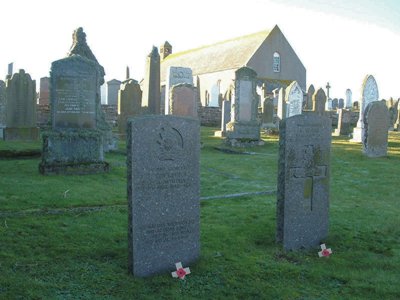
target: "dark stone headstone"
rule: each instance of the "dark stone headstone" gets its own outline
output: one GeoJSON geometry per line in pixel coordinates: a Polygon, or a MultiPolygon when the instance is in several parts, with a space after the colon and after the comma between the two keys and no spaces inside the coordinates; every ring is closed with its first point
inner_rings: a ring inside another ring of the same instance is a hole
{"type": "Polygon", "coordinates": [[[322,116],[325,114],[325,110],[327,98],[325,93],[323,89],[321,88],[319,88],[314,94],[312,98],[313,106],[312,110],[317,114],[322,116]]]}
{"type": "Polygon", "coordinates": [[[274,108],[273,99],[271,99],[268,97],[269,98],[265,98],[263,102],[262,121],[263,126],[272,127],[273,127],[274,108]]]}
{"type": "Polygon", "coordinates": [[[311,84],[309,87],[308,91],[307,92],[307,98],[306,102],[305,109],[310,110],[314,109],[313,108],[313,102],[312,98],[315,92],[315,87],[311,84]]]}
{"type": "Polygon", "coordinates": [[[199,256],[200,244],[199,178],[199,153],[200,149],[199,132],[199,121],[191,118],[171,116],[158,116],[154,115],[134,118],[129,120],[127,145],[128,149],[128,196],[129,230],[129,271],[136,276],[143,277],[174,270],[176,261],[186,266],[192,264],[199,256]]]}
{"type": "Polygon", "coordinates": [[[336,108],[340,109],[344,108],[344,99],[342,98],[341,97],[338,101],[338,107],[336,108]]]}
{"type": "Polygon", "coordinates": [[[338,108],[338,99],[336,98],[335,97],[332,101],[332,109],[335,110],[338,108]]]}
{"type": "Polygon", "coordinates": [[[319,116],[315,114],[306,114],[291,117],[281,121],[280,128],[278,178],[277,213],[277,241],[283,244],[284,250],[294,250],[302,248],[310,248],[318,245],[328,234],[329,212],[329,188],[330,166],[331,130],[331,120],[326,117],[319,116]]]}
{"type": "Polygon", "coordinates": [[[338,112],[338,126],[333,135],[336,136],[345,135],[349,135],[351,132],[351,113],[349,110],[343,109],[339,109],[338,112]]]}
{"type": "Polygon", "coordinates": [[[364,127],[362,144],[363,146],[363,153],[369,157],[381,157],[387,155],[388,133],[390,118],[389,112],[385,104],[380,101],[375,101],[368,104],[364,112],[364,127]]]}

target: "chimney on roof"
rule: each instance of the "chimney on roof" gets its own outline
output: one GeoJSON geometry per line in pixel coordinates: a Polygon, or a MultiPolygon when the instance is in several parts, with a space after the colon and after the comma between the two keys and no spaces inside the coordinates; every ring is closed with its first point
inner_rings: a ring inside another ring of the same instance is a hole
{"type": "Polygon", "coordinates": [[[168,41],[165,41],[163,45],[160,46],[160,56],[161,60],[164,60],[168,55],[172,54],[172,47],[169,43],[168,41]]]}

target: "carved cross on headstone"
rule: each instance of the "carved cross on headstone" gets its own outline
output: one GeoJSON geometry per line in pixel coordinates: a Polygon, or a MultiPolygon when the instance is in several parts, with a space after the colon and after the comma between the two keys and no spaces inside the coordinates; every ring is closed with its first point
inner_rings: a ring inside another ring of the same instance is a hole
{"type": "Polygon", "coordinates": [[[329,91],[331,87],[328,81],[326,86],[327,92],[327,99],[329,99],[329,91]]]}

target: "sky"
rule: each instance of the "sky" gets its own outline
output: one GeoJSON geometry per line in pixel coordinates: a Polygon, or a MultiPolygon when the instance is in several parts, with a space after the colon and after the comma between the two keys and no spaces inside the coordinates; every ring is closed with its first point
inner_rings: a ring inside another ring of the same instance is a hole
{"type": "Polygon", "coordinates": [[[307,69],[307,86],[325,87],[328,80],[331,86],[330,97],[335,98],[344,98],[347,87],[353,91],[353,100],[358,100],[363,79],[368,74],[372,74],[377,81],[380,98],[400,98],[400,0],[333,0],[329,1],[317,0],[207,0],[195,1],[183,0],[153,1],[113,0],[81,1],[75,0],[20,0],[16,1],[5,1],[1,4],[0,25],[2,29],[0,41],[0,78],[5,79],[8,63],[14,62],[14,72],[23,69],[39,82],[40,77],[49,76],[51,62],[65,57],[72,43],[72,32],[81,26],[86,33],[89,46],[106,72],[106,81],[116,78],[124,81],[126,66],[130,66],[130,77],[141,80],[144,75],[146,57],[154,45],[158,47],[167,39],[173,47],[173,53],[272,28],[277,24],[307,69]]]}

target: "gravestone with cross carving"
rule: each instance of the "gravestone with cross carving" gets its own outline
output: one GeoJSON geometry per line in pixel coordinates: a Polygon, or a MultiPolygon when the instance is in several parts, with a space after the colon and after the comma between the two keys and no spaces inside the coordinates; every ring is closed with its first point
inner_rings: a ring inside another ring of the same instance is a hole
{"type": "Polygon", "coordinates": [[[293,250],[317,246],[328,234],[329,206],[329,188],[331,133],[331,120],[327,117],[311,114],[293,116],[280,122],[280,139],[278,181],[277,212],[277,241],[283,244],[284,250],[293,250]]]}

